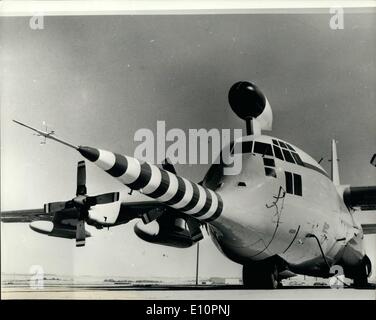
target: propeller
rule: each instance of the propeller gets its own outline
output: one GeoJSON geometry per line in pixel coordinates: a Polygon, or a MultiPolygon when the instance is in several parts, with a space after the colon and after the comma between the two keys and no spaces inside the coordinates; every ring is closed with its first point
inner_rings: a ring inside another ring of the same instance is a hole
{"type": "Polygon", "coordinates": [[[85,222],[88,217],[88,213],[91,207],[98,205],[106,204],[115,202],[119,200],[119,192],[114,192],[102,194],[94,196],[87,196],[86,179],[86,168],[85,161],[79,161],[77,167],[77,180],[76,197],[71,200],[59,202],[55,202],[49,203],[44,205],[44,209],[45,213],[50,213],[60,211],[67,209],[76,208],[77,212],[76,237],[76,246],[79,247],[84,246],[86,237],[85,222]]]}

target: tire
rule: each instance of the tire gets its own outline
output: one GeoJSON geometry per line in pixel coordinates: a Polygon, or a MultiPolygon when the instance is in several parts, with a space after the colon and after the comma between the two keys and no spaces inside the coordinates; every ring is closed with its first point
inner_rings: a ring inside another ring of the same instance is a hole
{"type": "Polygon", "coordinates": [[[371,271],[371,266],[369,258],[366,255],[366,259],[365,257],[362,262],[361,267],[357,275],[354,279],[353,286],[356,288],[360,289],[364,289],[369,288],[368,277],[370,275],[371,271]]]}
{"type": "Polygon", "coordinates": [[[256,263],[258,264],[244,265],[243,268],[243,284],[245,288],[252,289],[276,289],[281,284],[278,280],[278,271],[276,265],[272,264],[264,264],[256,263]]]}
{"type": "Polygon", "coordinates": [[[367,277],[359,277],[354,279],[353,286],[358,289],[365,289],[369,288],[369,285],[367,277]]]}

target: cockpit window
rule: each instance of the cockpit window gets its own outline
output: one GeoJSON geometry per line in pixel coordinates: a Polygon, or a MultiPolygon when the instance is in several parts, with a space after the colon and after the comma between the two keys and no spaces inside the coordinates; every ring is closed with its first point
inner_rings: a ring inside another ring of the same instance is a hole
{"type": "Polygon", "coordinates": [[[300,157],[297,153],[293,152],[291,153],[294,158],[296,163],[299,165],[304,166],[304,164],[300,157]]]}
{"type": "Polygon", "coordinates": [[[242,142],[242,152],[245,153],[250,153],[252,152],[253,142],[254,141],[244,141],[246,142],[242,142]]]}
{"type": "Polygon", "coordinates": [[[273,146],[275,157],[281,160],[284,160],[281,149],[278,146],[274,145],[273,146]]]}
{"type": "Polygon", "coordinates": [[[256,141],[254,145],[254,152],[257,153],[264,155],[266,155],[273,156],[272,149],[271,145],[266,143],[258,142],[256,141]]]}
{"type": "Polygon", "coordinates": [[[266,167],[265,168],[265,175],[268,176],[272,177],[277,178],[276,172],[274,168],[266,167]]]}
{"type": "Polygon", "coordinates": [[[241,148],[239,148],[238,144],[231,150],[231,154],[237,153],[235,154],[244,153],[252,153],[253,141],[243,141],[241,144],[241,148]]]}
{"type": "Polygon", "coordinates": [[[280,146],[283,148],[286,148],[287,150],[287,148],[286,144],[280,141],[278,141],[280,146]]]}
{"type": "Polygon", "coordinates": [[[268,166],[275,167],[275,162],[273,158],[268,158],[264,157],[263,161],[265,166],[268,166]]]}
{"type": "Polygon", "coordinates": [[[274,151],[274,157],[286,162],[294,163],[299,165],[304,166],[304,164],[300,157],[293,147],[290,144],[282,142],[276,139],[272,139],[273,144],[269,144],[257,141],[245,141],[239,142],[236,146],[231,149],[231,154],[234,154],[234,152],[243,154],[248,153],[256,153],[260,154],[264,156],[272,156],[274,151]]]}
{"type": "Polygon", "coordinates": [[[295,163],[293,158],[290,152],[286,149],[282,149],[283,154],[286,161],[293,163],[295,163]]]}
{"type": "Polygon", "coordinates": [[[295,151],[295,149],[290,145],[286,143],[286,145],[288,148],[289,149],[293,151],[295,151]]]}
{"type": "Polygon", "coordinates": [[[298,164],[299,165],[304,166],[304,164],[300,157],[293,147],[289,144],[288,143],[284,143],[278,140],[272,139],[273,143],[273,146],[275,157],[281,159],[281,160],[285,160],[289,162],[298,164]],[[281,147],[278,147],[278,143],[279,145],[281,147]]]}

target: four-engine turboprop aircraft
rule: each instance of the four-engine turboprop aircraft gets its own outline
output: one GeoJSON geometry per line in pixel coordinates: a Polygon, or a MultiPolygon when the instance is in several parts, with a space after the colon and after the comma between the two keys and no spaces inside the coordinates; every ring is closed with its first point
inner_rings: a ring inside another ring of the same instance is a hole
{"type": "Polygon", "coordinates": [[[371,272],[371,263],[364,251],[363,244],[364,234],[376,233],[376,224],[361,225],[354,218],[353,211],[376,209],[376,186],[366,187],[356,187],[341,185],[339,180],[336,143],[332,141],[332,173],[330,177],[314,159],[297,147],[280,139],[261,134],[261,130],[270,130],[272,123],[272,110],[264,94],[251,82],[238,82],[229,90],[229,103],[235,113],[247,123],[247,135],[232,142],[232,152],[239,154],[242,160],[242,169],[239,175],[224,175],[228,161],[223,161],[224,154],[220,155],[219,161],[211,166],[201,183],[195,183],[177,175],[173,165],[167,162],[161,168],[128,156],[90,147],[73,145],[56,137],[53,132],[44,132],[15,121],[19,124],[32,129],[45,138],[52,139],[76,150],[85,158],[131,189],[150,197],[153,201],[131,202],[122,202],[120,208],[101,219],[94,216],[90,208],[96,205],[119,201],[119,192],[95,196],[87,196],[85,161],[78,162],[76,197],[71,200],[46,204],[44,210],[34,210],[2,212],[2,222],[31,222],[30,226],[34,231],[57,237],[76,239],[76,246],[85,246],[85,238],[90,235],[85,229],[85,222],[98,228],[118,226],[136,218],[143,219],[134,226],[135,233],[142,239],[152,243],[183,248],[189,247],[204,238],[200,226],[205,225],[212,239],[220,251],[231,260],[243,265],[243,284],[250,288],[276,288],[283,278],[296,274],[329,277],[331,266],[338,265],[343,268],[345,276],[354,280],[354,286],[364,287],[371,272]]]}

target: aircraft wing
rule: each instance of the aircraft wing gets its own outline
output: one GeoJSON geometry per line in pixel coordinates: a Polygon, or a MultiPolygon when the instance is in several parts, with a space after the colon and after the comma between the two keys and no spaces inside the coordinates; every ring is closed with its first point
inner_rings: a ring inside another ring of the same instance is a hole
{"type": "Polygon", "coordinates": [[[363,224],[361,225],[363,230],[363,233],[366,234],[376,234],[376,223],[374,224],[363,224]]]}
{"type": "Polygon", "coordinates": [[[365,235],[374,234],[376,234],[376,210],[369,210],[367,211],[357,211],[352,215],[355,219],[361,226],[365,235]]]}
{"type": "Polygon", "coordinates": [[[156,201],[141,201],[137,202],[123,202],[120,207],[119,215],[114,225],[119,225],[127,223],[131,220],[136,218],[140,218],[146,223],[147,223],[161,216],[161,215],[170,208],[160,202],[156,201]]]}
{"type": "Polygon", "coordinates": [[[45,213],[43,208],[39,209],[19,210],[11,211],[7,211],[1,212],[1,222],[10,223],[29,223],[31,222],[40,220],[51,221],[53,220],[53,215],[49,213],[47,214],[45,213]]]}
{"type": "MultiPolygon", "coordinates": [[[[141,226],[146,225],[150,222],[156,220],[159,226],[159,232],[155,235],[151,235],[140,227],[140,222],[135,225],[135,233],[142,239],[149,242],[164,245],[183,248],[188,247],[203,239],[203,235],[201,229],[202,222],[192,217],[188,217],[182,213],[157,201],[141,201],[139,202],[122,202],[115,222],[106,224],[91,217],[87,219],[87,223],[99,229],[125,224],[136,218],[140,219],[144,222],[141,226]],[[186,223],[181,224],[182,220],[186,223]]],[[[7,223],[30,223],[31,230],[51,236],[72,239],[76,238],[76,246],[80,246],[84,245],[84,238],[92,236],[84,229],[79,229],[80,226],[79,213],[76,207],[65,206],[65,208],[47,213],[42,209],[7,211],[1,213],[1,221],[7,223]],[[84,236],[78,232],[85,232],[84,236]]]]}
{"type": "Polygon", "coordinates": [[[344,201],[346,204],[348,206],[355,209],[359,209],[363,211],[376,210],[376,186],[353,187],[351,186],[346,188],[344,192],[344,201]]]}
{"type": "MultiPolygon", "coordinates": [[[[120,207],[119,215],[114,225],[119,225],[124,224],[135,218],[141,218],[146,223],[159,217],[168,207],[157,201],[142,201],[138,202],[123,202],[120,207]]],[[[64,209],[55,212],[45,213],[44,208],[39,209],[31,209],[23,210],[5,211],[1,212],[1,222],[8,223],[29,223],[35,221],[53,221],[54,224],[59,223],[62,218],[69,218],[69,214],[71,210],[64,209]]]]}

